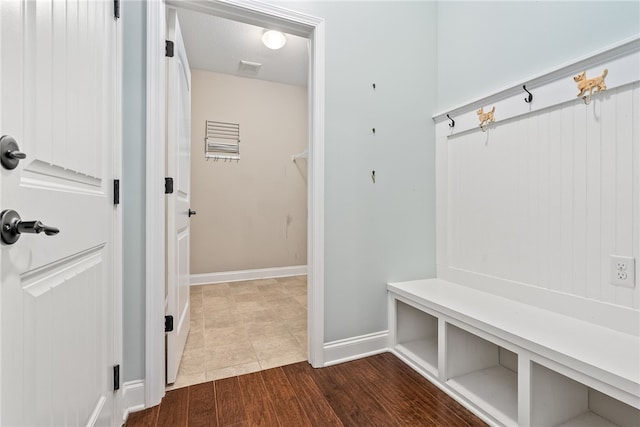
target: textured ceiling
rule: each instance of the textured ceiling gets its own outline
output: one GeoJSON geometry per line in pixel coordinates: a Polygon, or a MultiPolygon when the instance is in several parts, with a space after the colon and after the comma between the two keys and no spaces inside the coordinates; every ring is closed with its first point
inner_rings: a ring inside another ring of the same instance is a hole
{"type": "Polygon", "coordinates": [[[286,46],[278,50],[271,50],[262,44],[261,37],[266,29],[255,26],[184,9],[178,9],[178,16],[191,68],[204,70],[301,86],[307,86],[308,60],[307,39],[288,34],[286,46]],[[241,67],[241,61],[262,64],[257,73],[248,67],[241,67]]]}

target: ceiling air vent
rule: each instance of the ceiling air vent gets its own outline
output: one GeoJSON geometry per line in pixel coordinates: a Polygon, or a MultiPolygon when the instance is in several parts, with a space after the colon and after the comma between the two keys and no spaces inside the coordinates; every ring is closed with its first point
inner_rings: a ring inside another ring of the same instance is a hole
{"type": "Polygon", "coordinates": [[[257,74],[262,64],[260,63],[253,62],[242,60],[241,60],[238,68],[239,72],[246,74],[250,74],[254,75],[257,74]]]}

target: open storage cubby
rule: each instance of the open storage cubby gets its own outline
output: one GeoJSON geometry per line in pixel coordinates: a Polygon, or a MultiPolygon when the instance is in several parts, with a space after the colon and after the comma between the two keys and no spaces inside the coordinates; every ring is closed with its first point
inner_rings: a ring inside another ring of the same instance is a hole
{"type": "Polygon", "coordinates": [[[455,391],[504,425],[517,425],[518,405],[518,359],[516,354],[491,342],[451,324],[446,324],[446,358],[446,383],[455,391]]]}
{"type": "Polygon", "coordinates": [[[570,427],[596,426],[600,427],[623,426],[635,426],[640,425],[640,410],[628,405],[537,363],[532,362],[531,369],[531,425],[538,427],[553,427],[557,426],[570,427]]]}
{"type": "Polygon", "coordinates": [[[438,357],[438,319],[410,305],[396,299],[397,320],[396,349],[415,362],[419,364],[436,376],[437,376],[438,357]]]}
{"type": "Polygon", "coordinates": [[[518,425],[536,427],[566,426],[573,427],[640,426],[640,365],[640,337],[508,299],[442,279],[423,279],[388,284],[389,300],[390,350],[417,371],[492,426],[511,426],[518,425]]]}

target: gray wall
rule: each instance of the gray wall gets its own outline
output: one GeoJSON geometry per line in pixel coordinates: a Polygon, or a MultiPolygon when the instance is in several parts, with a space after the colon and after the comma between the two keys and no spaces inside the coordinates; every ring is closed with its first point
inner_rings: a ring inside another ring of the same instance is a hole
{"type": "Polygon", "coordinates": [[[326,19],[325,193],[325,342],[362,335],[387,329],[386,306],[386,282],[435,276],[434,161],[434,127],[430,117],[436,106],[436,24],[437,4],[433,2],[394,2],[294,2],[277,4],[326,19]],[[376,170],[376,184],[371,181],[371,170],[376,170]]]}
{"type": "Polygon", "coordinates": [[[141,1],[123,1],[122,5],[123,45],[123,173],[121,183],[121,207],[123,211],[123,358],[122,374],[123,382],[144,378],[145,373],[145,212],[146,104],[146,3],[141,1]]]}
{"type": "Polygon", "coordinates": [[[438,110],[441,111],[491,93],[508,85],[539,74],[636,34],[640,33],[640,1],[583,1],[577,2],[541,1],[457,2],[445,1],[438,3],[438,110]]]}

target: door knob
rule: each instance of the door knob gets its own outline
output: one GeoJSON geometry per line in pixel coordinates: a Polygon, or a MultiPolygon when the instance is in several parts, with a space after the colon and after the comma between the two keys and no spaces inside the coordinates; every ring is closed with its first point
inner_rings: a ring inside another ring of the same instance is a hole
{"type": "Polygon", "coordinates": [[[190,217],[196,215],[197,213],[197,212],[189,208],[188,212],[188,216],[190,217]]]}
{"type": "Polygon", "coordinates": [[[18,166],[19,160],[26,159],[26,154],[19,151],[19,147],[17,143],[13,137],[5,135],[0,138],[0,161],[3,167],[10,170],[14,169],[18,166]]]}
{"type": "Polygon", "coordinates": [[[38,234],[42,232],[49,236],[55,235],[59,233],[59,229],[57,228],[44,225],[41,221],[22,221],[18,213],[13,210],[5,210],[0,213],[0,233],[2,242],[10,245],[14,243],[19,239],[21,234],[26,233],[31,233],[38,234]]]}

